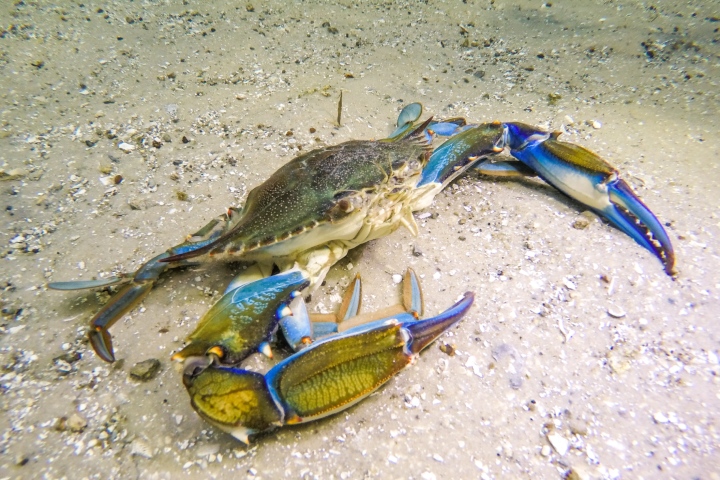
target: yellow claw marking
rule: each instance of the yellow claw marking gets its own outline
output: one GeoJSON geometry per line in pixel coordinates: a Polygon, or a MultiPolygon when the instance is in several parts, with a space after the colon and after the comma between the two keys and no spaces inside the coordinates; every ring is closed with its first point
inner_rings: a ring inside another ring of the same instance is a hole
{"type": "Polygon", "coordinates": [[[197,406],[208,412],[213,412],[212,419],[225,424],[234,424],[238,423],[238,418],[244,417],[258,407],[258,402],[257,398],[252,392],[246,391],[230,391],[222,395],[209,395],[197,397],[194,399],[197,406]]]}
{"type": "Polygon", "coordinates": [[[245,375],[237,375],[229,371],[208,369],[199,376],[193,379],[188,388],[192,401],[193,407],[204,417],[216,423],[229,426],[242,426],[255,431],[264,431],[272,424],[282,421],[282,415],[275,404],[266,388],[262,375],[249,372],[245,375]]]}
{"type": "Polygon", "coordinates": [[[225,353],[223,349],[219,346],[215,346],[208,349],[207,354],[211,354],[216,356],[220,359],[224,358],[225,353]]]}
{"type": "Polygon", "coordinates": [[[286,393],[286,401],[302,412],[308,412],[312,416],[322,416],[355,401],[376,389],[394,375],[395,371],[378,377],[378,373],[383,372],[388,364],[392,365],[396,352],[389,351],[374,355],[357,359],[353,362],[345,363],[319,373],[301,384],[291,387],[286,393]]]}
{"type": "Polygon", "coordinates": [[[305,420],[322,417],[340,410],[366,397],[407,365],[410,360],[404,351],[405,340],[398,325],[389,325],[381,329],[335,340],[318,346],[307,355],[300,357],[281,372],[276,384],[283,401],[289,405],[292,411],[305,420]]]}

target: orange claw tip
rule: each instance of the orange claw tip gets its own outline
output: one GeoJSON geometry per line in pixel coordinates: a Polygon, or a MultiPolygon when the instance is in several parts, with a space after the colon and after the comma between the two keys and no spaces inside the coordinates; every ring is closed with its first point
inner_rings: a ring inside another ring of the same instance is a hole
{"type": "Polygon", "coordinates": [[[258,348],[259,352],[266,356],[268,358],[272,359],[273,357],[273,353],[269,343],[267,342],[262,342],[258,348]]]}
{"type": "Polygon", "coordinates": [[[215,356],[219,359],[221,359],[224,357],[225,353],[222,348],[218,346],[214,346],[207,350],[206,354],[211,355],[211,354],[215,356]]]}
{"type": "Polygon", "coordinates": [[[285,419],[285,424],[290,425],[298,424],[303,422],[303,419],[299,416],[298,415],[293,413],[289,415],[289,417],[285,419]]]}

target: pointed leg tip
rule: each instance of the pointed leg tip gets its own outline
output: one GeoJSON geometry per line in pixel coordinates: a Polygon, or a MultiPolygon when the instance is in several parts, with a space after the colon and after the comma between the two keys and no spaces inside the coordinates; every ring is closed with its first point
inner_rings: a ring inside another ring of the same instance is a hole
{"type": "Polygon", "coordinates": [[[113,363],[115,359],[111,338],[108,332],[102,329],[93,329],[88,333],[89,340],[92,347],[96,354],[103,360],[109,363],[113,363]]]}
{"type": "Polygon", "coordinates": [[[269,343],[268,342],[264,342],[258,347],[258,351],[262,354],[268,358],[272,359],[273,357],[273,353],[269,343]]]}

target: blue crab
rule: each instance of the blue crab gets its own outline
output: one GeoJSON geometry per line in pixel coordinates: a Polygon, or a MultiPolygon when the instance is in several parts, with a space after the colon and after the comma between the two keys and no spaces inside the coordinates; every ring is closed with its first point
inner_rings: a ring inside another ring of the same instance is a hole
{"type": "MultiPolygon", "coordinates": [[[[356,246],[391,233],[402,225],[416,235],[419,231],[412,213],[428,206],[439,192],[458,176],[473,168],[490,175],[537,175],[570,197],[594,210],[658,257],[669,275],[675,274],[673,247],[662,225],[611,165],[594,153],[580,146],[558,140],[558,134],[516,122],[469,125],[462,119],[418,122],[423,108],[418,104],[410,104],[400,113],[396,130],[389,138],[375,141],[351,141],[311,151],[295,158],[280,168],[266,181],[252,190],[242,208],[229,210],[182,243],[155,257],[134,273],[97,281],[50,283],[49,288],[65,290],[125,284],[118,293],[93,317],[89,336],[95,352],[105,361],[115,361],[109,327],[145,296],[166,268],[184,266],[210,260],[245,260],[255,263],[237,282],[238,286],[269,275],[277,270],[283,273],[296,268],[303,277],[303,288],[311,288],[321,282],[329,268],[356,246]],[[508,148],[515,161],[492,162],[488,158],[508,148]],[[434,134],[451,137],[433,151],[431,144],[434,134]]],[[[299,296],[289,304],[284,317],[291,318],[302,306],[299,296]]],[[[268,353],[267,340],[248,344],[268,353]]],[[[309,344],[310,335],[293,335],[295,342],[309,344]]],[[[280,319],[283,328],[294,323],[280,319]]],[[[216,347],[212,339],[204,349],[216,347]]]]}

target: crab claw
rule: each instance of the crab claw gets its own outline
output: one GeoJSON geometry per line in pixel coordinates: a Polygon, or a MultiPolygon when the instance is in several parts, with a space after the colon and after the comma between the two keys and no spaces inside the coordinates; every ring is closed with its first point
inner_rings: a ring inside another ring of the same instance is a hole
{"type": "Polygon", "coordinates": [[[212,365],[199,370],[191,363],[185,371],[183,381],[190,395],[193,408],[207,421],[247,444],[250,435],[270,430],[279,426],[316,420],[346,409],[369,395],[400,371],[417,360],[419,352],[461,319],[471,306],[474,298],[468,291],[460,301],[436,317],[430,319],[405,321],[389,320],[378,326],[336,336],[317,342],[279,363],[265,375],[240,369],[212,365]]]}
{"type": "Polygon", "coordinates": [[[188,337],[189,343],[172,357],[173,361],[184,362],[198,356],[213,355],[220,364],[233,365],[238,363],[258,349],[267,355],[271,354],[267,343],[276,331],[281,318],[293,314],[287,304],[300,295],[300,291],[310,284],[307,275],[297,269],[245,284],[229,291],[210,309],[200,321],[196,329],[188,337]]]}
{"type": "Polygon", "coordinates": [[[667,234],[661,223],[642,201],[637,196],[626,182],[620,178],[617,170],[596,154],[580,146],[565,142],[558,141],[559,132],[550,133],[522,123],[505,123],[503,139],[505,146],[509,147],[512,155],[536,172],[543,180],[577,201],[589,207],[607,219],[614,225],[657,256],[662,262],[668,275],[673,276],[675,259],[673,247],[667,234]]]}

